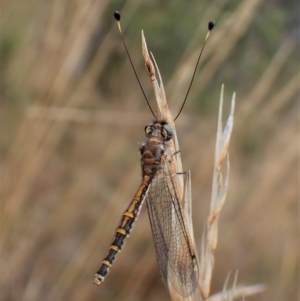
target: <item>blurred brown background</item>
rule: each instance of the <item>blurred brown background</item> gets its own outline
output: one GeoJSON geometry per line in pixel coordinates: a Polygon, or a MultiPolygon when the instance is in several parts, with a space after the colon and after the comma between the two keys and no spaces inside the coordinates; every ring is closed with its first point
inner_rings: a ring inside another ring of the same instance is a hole
{"type": "Polygon", "coordinates": [[[192,171],[193,210],[196,238],[199,243],[209,206],[219,94],[223,82],[226,96],[224,118],[227,114],[232,93],[237,92],[235,123],[230,148],[231,173],[227,200],[221,216],[212,292],[220,292],[229,271],[239,270],[238,284],[266,283],[268,291],[246,300],[299,300],[299,43],[299,6],[296,1],[262,0],[242,1],[137,1],[103,0],[71,1],[1,0],[1,143],[1,264],[0,299],[4,301],[101,300],[168,300],[168,295],[160,280],[146,208],[142,210],[135,228],[101,288],[93,286],[93,277],[107,251],[122,213],[140,184],[139,143],[144,140],[143,128],[152,118],[132,71],[113,18],[113,10],[121,10],[123,31],[134,63],[146,93],[153,104],[153,91],[142,60],[140,30],[144,29],[149,49],[154,53],[163,78],[170,107],[174,115],[178,112],[187,89],[206,30],[208,20],[213,19],[217,22],[206,49],[187,103],[177,123],[177,127],[184,168],[192,171]]]}

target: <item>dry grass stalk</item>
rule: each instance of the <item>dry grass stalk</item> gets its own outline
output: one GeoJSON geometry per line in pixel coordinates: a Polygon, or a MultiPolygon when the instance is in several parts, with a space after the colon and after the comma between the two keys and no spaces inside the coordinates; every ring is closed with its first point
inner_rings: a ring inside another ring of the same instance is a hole
{"type": "Polygon", "coordinates": [[[241,286],[237,286],[232,289],[223,291],[220,293],[215,294],[210,296],[207,300],[208,301],[229,301],[233,300],[237,298],[244,298],[241,300],[244,300],[245,296],[250,296],[258,294],[263,292],[266,290],[266,286],[262,284],[256,284],[258,285],[246,286],[248,287],[241,286]]]}
{"type": "MultiPolygon", "coordinates": [[[[184,211],[186,216],[187,225],[190,231],[190,237],[193,239],[194,236],[192,231],[191,212],[191,199],[189,198],[190,194],[185,194],[185,199],[183,198],[184,188],[184,183],[182,175],[177,174],[182,172],[182,166],[180,152],[175,157],[173,154],[180,149],[179,147],[177,135],[175,127],[175,123],[170,111],[168,105],[161,76],[157,65],[153,55],[151,54],[154,64],[153,64],[149,55],[144,35],[142,30],[142,50],[145,62],[145,65],[149,75],[149,77],[153,85],[158,112],[158,118],[166,120],[170,124],[174,130],[174,139],[168,142],[168,146],[167,150],[169,153],[169,157],[173,159],[170,163],[170,168],[172,172],[174,182],[176,183],[177,191],[181,204],[189,204],[184,207],[189,209],[184,211]],[[156,79],[154,65],[156,69],[159,79],[159,83],[156,79]]],[[[173,287],[171,283],[169,283],[168,287],[172,301],[190,301],[194,300],[194,293],[190,296],[186,297],[182,297],[173,287]]],[[[190,181],[185,184],[190,188],[190,181]]],[[[190,192],[190,189],[187,190],[190,192]]],[[[190,175],[188,178],[190,179],[190,175]]]]}
{"type": "MultiPolygon", "coordinates": [[[[169,290],[172,301],[187,301],[207,299],[210,293],[210,289],[212,278],[212,274],[214,263],[214,251],[217,245],[218,231],[218,219],[226,198],[229,178],[229,161],[228,148],[233,127],[235,100],[235,92],[232,97],[230,113],[224,129],[222,125],[222,113],[223,103],[224,85],[222,85],[220,99],[215,157],[211,204],[209,216],[206,225],[204,234],[202,238],[200,262],[200,268],[199,291],[187,297],[183,297],[177,293],[169,282],[169,290]],[[223,166],[226,159],[226,171],[225,180],[222,180],[223,166]]],[[[145,66],[153,86],[158,109],[158,118],[165,119],[175,129],[175,125],[170,112],[168,106],[161,76],[158,67],[152,54],[152,60],[151,60],[147,47],[144,35],[142,30],[142,50],[145,62],[145,66]],[[157,81],[156,72],[158,72],[159,82],[157,81]]],[[[190,232],[190,236],[194,242],[192,218],[191,178],[190,172],[188,173],[185,185],[183,188],[183,179],[177,173],[182,171],[182,165],[180,156],[172,156],[179,147],[177,135],[175,130],[174,134],[174,141],[169,142],[170,155],[175,160],[170,164],[174,164],[171,168],[174,172],[174,179],[177,185],[181,202],[184,209],[187,223],[190,232]]],[[[236,286],[237,274],[236,276],[232,290],[225,290],[225,297],[222,296],[220,300],[232,300],[241,293],[236,290],[236,286]]],[[[248,293],[247,292],[243,290],[243,294],[248,293]]]]}
{"type": "Polygon", "coordinates": [[[233,95],[231,103],[231,111],[224,130],[222,128],[222,114],[223,98],[224,86],[222,86],[220,101],[218,121],[217,139],[216,143],[214,168],[211,204],[209,216],[206,224],[205,231],[202,238],[200,266],[201,271],[200,276],[200,289],[205,300],[209,296],[214,262],[214,251],[217,245],[218,231],[218,222],[219,216],[225,201],[228,186],[229,174],[229,161],[228,148],[233,125],[233,117],[235,101],[235,94],[233,95]],[[225,159],[227,164],[225,180],[222,179],[222,171],[223,163],[225,159]]]}
{"type": "MultiPolygon", "coordinates": [[[[203,296],[206,298],[209,294],[209,290],[211,279],[211,275],[213,267],[213,252],[216,246],[217,238],[217,223],[219,214],[224,203],[228,184],[229,160],[228,161],[227,151],[233,124],[234,101],[235,97],[233,95],[231,112],[224,131],[222,129],[222,121],[223,87],[222,88],[220,106],[216,153],[215,162],[215,171],[213,183],[213,193],[211,210],[207,225],[207,241],[207,246],[202,244],[202,249],[208,250],[205,253],[201,252],[201,263],[204,261],[203,265],[201,264],[201,274],[199,286],[203,296]],[[221,177],[221,166],[225,158],[227,158],[227,174],[224,186],[221,177]]],[[[158,109],[158,117],[166,120],[175,129],[175,125],[169,110],[160,73],[153,56],[154,65],[151,61],[147,47],[144,35],[142,30],[142,49],[146,68],[153,86],[158,109]],[[159,82],[157,81],[156,76],[155,67],[159,77],[159,82]]],[[[177,173],[182,171],[181,156],[175,156],[173,169],[174,171],[174,179],[177,185],[181,202],[185,210],[191,237],[194,237],[191,216],[191,201],[190,174],[187,176],[185,196],[183,200],[183,192],[184,190],[182,176],[178,176],[177,173]]],[[[172,300],[195,300],[194,295],[184,298],[181,296],[169,284],[169,289],[172,300]]],[[[179,149],[178,140],[175,130],[174,138],[174,143],[170,142],[169,148],[171,157],[174,152],[179,149]]]]}

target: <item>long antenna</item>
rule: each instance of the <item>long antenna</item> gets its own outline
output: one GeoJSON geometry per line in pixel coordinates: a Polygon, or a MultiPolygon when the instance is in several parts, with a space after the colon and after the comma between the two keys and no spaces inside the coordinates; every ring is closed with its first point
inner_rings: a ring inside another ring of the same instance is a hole
{"type": "Polygon", "coordinates": [[[139,79],[135,69],[132,61],[128,50],[124,39],[120,23],[121,16],[120,12],[116,11],[114,12],[114,16],[117,22],[120,35],[124,46],[129,59],[133,70],[136,78],[143,94],[146,101],[149,107],[151,112],[155,119],[157,119],[154,113],[146,96],[139,79]]]}
{"type": "Polygon", "coordinates": [[[194,72],[188,89],[184,100],[182,105],[179,111],[179,112],[175,118],[174,121],[178,118],[185,104],[189,93],[195,76],[198,65],[204,49],[209,36],[211,31],[213,28],[215,24],[215,22],[213,21],[209,21],[208,26],[208,31],[205,38],[204,42],[199,55],[198,58],[194,72]]]}

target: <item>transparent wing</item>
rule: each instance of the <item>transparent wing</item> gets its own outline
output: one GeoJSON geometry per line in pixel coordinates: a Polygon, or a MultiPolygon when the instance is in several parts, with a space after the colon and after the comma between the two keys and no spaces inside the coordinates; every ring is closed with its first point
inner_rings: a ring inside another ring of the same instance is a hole
{"type": "Polygon", "coordinates": [[[175,185],[171,177],[166,164],[165,163],[163,169],[157,172],[151,184],[146,198],[147,202],[148,211],[158,263],[163,282],[167,286],[169,281],[177,292],[184,297],[191,295],[194,291],[197,285],[199,274],[197,263],[193,246],[187,228],[182,208],[177,197],[175,185]]]}

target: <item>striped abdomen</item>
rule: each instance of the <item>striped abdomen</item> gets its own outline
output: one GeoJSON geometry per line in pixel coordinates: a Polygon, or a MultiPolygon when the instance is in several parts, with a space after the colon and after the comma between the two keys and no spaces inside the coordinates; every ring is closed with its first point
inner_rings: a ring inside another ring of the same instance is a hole
{"type": "Polygon", "coordinates": [[[116,230],[116,233],[113,241],[111,245],[108,253],[104,259],[99,269],[95,275],[94,282],[95,284],[99,285],[103,282],[106,275],[109,269],[116,257],[117,253],[121,250],[126,238],[128,237],[132,228],[133,224],[137,218],[140,209],[142,204],[145,199],[145,196],[149,186],[153,178],[153,175],[144,175],[142,183],[129,206],[123,214],[123,216],[119,226],[116,230]]]}

